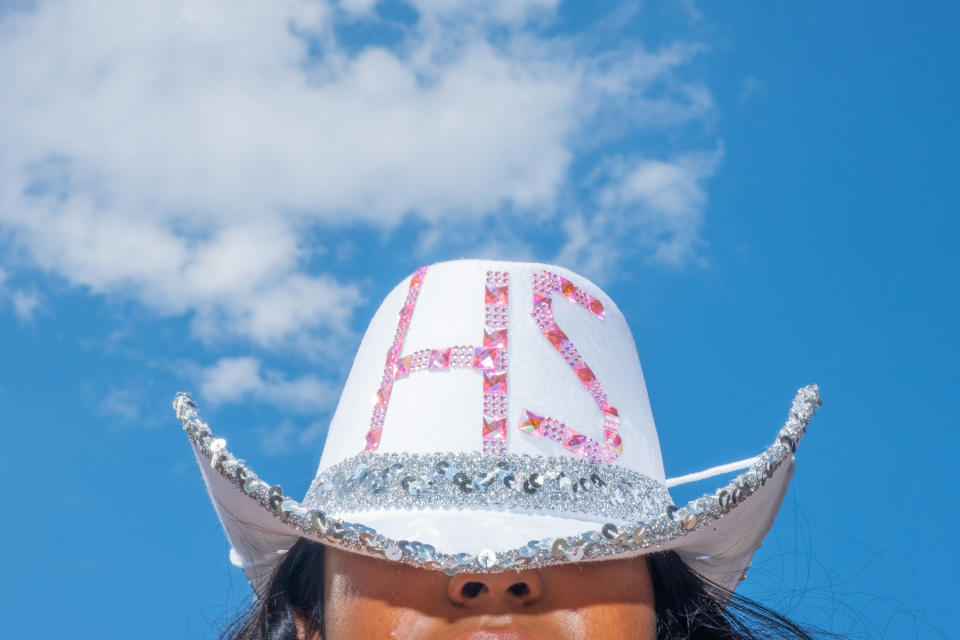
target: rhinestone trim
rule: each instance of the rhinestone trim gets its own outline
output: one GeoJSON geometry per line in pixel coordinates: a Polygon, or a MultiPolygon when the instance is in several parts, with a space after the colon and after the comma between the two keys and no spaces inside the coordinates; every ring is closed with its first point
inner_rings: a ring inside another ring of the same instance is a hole
{"type": "Polygon", "coordinates": [[[424,349],[402,356],[403,345],[416,307],[417,300],[429,267],[421,267],[411,277],[405,302],[399,313],[398,323],[391,346],[387,352],[385,365],[365,441],[363,453],[375,452],[379,447],[394,382],[421,371],[442,371],[452,368],[471,368],[481,370],[484,396],[484,411],[481,434],[481,450],[489,455],[506,451],[507,433],[507,332],[509,289],[509,273],[487,271],[484,291],[485,309],[485,325],[482,346],[457,346],[438,349],[424,349]]]}
{"type": "Polygon", "coordinates": [[[208,425],[199,417],[195,404],[187,393],[178,393],[173,403],[177,416],[191,441],[214,469],[283,523],[293,537],[306,537],[352,550],[454,575],[460,572],[483,573],[612,557],[622,553],[641,552],[705,528],[737,507],[763,486],[785,460],[792,456],[820,402],[818,386],[810,385],[799,390],[793,402],[787,421],[778,433],[775,441],[760,455],[752,466],[712,494],[705,494],[681,508],[670,506],[658,516],[619,527],[614,522],[576,536],[531,541],[523,547],[498,551],[488,549],[476,555],[439,552],[432,546],[421,542],[389,539],[363,524],[346,522],[329,516],[323,509],[310,509],[283,494],[281,487],[264,482],[247,466],[227,450],[225,440],[213,436],[208,425]]]}
{"type": "Polygon", "coordinates": [[[477,357],[480,361],[480,353],[493,353],[494,369],[484,369],[483,374],[483,386],[484,398],[482,424],[482,452],[488,455],[501,454],[506,451],[508,434],[507,425],[508,372],[507,367],[509,276],[507,272],[487,271],[484,296],[486,307],[484,335],[482,346],[477,348],[477,357]]]}
{"type": "Polygon", "coordinates": [[[332,512],[349,512],[396,508],[421,510],[486,509],[545,514],[583,513],[621,522],[645,520],[665,511],[672,503],[665,486],[643,475],[618,467],[601,466],[565,456],[543,457],[509,454],[410,454],[361,455],[345,460],[326,470],[315,479],[303,502],[306,508],[323,508],[332,512]]]}
{"type": "Polygon", "coordinates": [[[619,457],[623,450],[622,439],[619,433],[620,418],[618,410],[609,401],[601,382],[580,355],[572,342],[555,321],[552,306],[552,294],[557,292],[590,312],[602,320],[605,320],[605,309],[600,301],[574,285],[571,281],[556,274],[543,270],[532,275],[533,309],[531,316],[543,335],[554,347],[567,363],[601,411],[604,442],[599,442],[553,418],[539,415],[525,409],[518,427],[520,431],[537,438],[544,437],[556,441],[568,451],[591,462],[611,464],[619,457]]]}

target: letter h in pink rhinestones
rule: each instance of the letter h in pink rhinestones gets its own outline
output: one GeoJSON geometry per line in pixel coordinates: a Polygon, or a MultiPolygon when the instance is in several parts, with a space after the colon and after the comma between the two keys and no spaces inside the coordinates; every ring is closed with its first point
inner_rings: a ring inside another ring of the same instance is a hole
{"type": "Polygon", "coordinates": [[[441,371],[450,368],[473,368],[481,371],[484,397],[482,435],[482,450],[486,453],[498,453],[505,450],[507,434],[507,330],[509,287],[509,275],[504,272],[487,272],[485,289],[485,327],[481,346],[458,346],[439,349],[424,349],[402,356],[402,348],[428,267],[422,267],[412,275],[405,304],[401,309],[393,342],[387,353],[386,362],[367,434],[364,452],[371,452],[379,447],[390,398],[395,382],[419,371],[441,371]]]}

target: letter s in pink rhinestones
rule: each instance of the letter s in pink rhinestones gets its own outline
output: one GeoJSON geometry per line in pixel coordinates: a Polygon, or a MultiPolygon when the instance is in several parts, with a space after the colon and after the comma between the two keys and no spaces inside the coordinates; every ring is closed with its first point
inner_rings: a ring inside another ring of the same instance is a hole
{"type": "Polygon", "coordinates": [[[541,416],[524,409],[518,429],[534,437],[545,437],[562,444],[564,448],[574,454],[597,463],[613,463],[622,452],[622,440],[618,431],[620,420],[617,409],[610,403],[601,383],[587,364],[578,353],[576,348],[554,319],[552,304],[552,294],[558,292],[564,297],[590,312],[601,320],[605,319],[604,308],[600,301],[576,286],[567,279],[544,270],[533,275],[533,319],[544,336],[564,358],[584,387],[591,395],[603,415],[604,442],[600,443],[550,417],[541,416]]]}

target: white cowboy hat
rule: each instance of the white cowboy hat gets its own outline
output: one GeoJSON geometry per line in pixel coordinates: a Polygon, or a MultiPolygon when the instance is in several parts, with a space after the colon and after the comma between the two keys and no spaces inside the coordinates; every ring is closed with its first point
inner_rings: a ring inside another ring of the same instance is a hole
{"type": "Polygon", "coordinates": [[[570,271],[550,265],[469,260],[442,263],[420,269],[391,292],[376,313],[363,338],[330,426],[316,477],[300,502],[263,480],[227,450],[225,440],[213,436],[187,393],[178,394],[173,405],[190,439],[210,495],[231,544],[230,561],[242,568],[259,593],[279,558],[300,536],[351,551],[447,572],[487,572],[608,559],[673,549],[700,575],[731,590],[736,587],[774,519],[794,469],[794,450],[819,402],[815,384],[801,389],[775,442],[753,458],[668,481],[665,476],[658,439],[634,342],[622,313],[596,285],[570,271]],[[668,486],[742,469],[746,470],[729,483],[679,508],[670,498],[668,486]]]}

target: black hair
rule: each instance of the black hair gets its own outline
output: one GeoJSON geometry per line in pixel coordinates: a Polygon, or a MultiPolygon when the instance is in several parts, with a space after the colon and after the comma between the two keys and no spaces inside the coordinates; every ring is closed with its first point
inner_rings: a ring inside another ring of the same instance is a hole
{"type": "MultiPolygon", "coordinates": [[[[700,577],[674,552],[662,552],[648,556],[648,565],[654,590],[658,640],[812,640],[827,635],[804,627],[757,602],[732,592],[700,577]]],[[[301,538],[284,556],[266,589],[266,595],[251,606],[246,613],[231,624],[221,636],[221,640],[298,640],[296,620],[301,620],[307,638],[323,630],[324,585],[323,570],[324,545],[301,538]]]]}
{"type": "Polygon", "coordinates": [[[221,636],[221,640],[298,640],[296,617],[300,619],[307,637],[323,630],[324,598],[324,582],[323,567],[324,545],[301,538],[284,555],[269,583],[264,597],[254,602],[244,614],[230,625],[221,636]]]}
{"type": "Polygon", "coordinates": [[[648,556],[648,565],[654,590],[657,625],[657,640],[813,640],[819,637],[839,638],[832,634],[828,634],[797,624],[781,614],[757,602],[704,579],[695,572],[674,552],[661,552],[648,556]]]}

